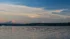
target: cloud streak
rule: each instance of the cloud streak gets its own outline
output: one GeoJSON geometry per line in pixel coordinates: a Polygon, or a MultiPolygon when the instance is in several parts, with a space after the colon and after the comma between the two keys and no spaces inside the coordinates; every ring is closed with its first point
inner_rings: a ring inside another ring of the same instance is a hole
{"type": "Polygon", "coordinates": [[[59,10],[53,10],[52,12],[60,13],[69,9],[61,9],[59,10]]]}
{"type": "MultiPolygon", "coordinates": [[[[40,8],[30,7],[22,5],[18,5],[10,4],[2,4],[1,2],[0,7],[0,14],[3,18],[8,18],[8,21],[9,20],[13,20],[13,19],[18,17],[18,19],[20,22],[22,18],[23,22],[24,21],[32,22],[30,20],[36,19],[41,18],[41,19],[44,18],[47,20],[45,21],[50,21],[48,20],[46,19],[55,19],[55,20],[60,19],[58,20],[70,18],[70,16],[61,15],[57,14],[53,14],[52,12],[60,13],[61,12],[67,9],[55,10],[45,10],[44,8],[40,8]],[[29,21],[27,20],[25,19],[29,19],[29,21]],[[20,17],[21,19],[19,19],[20,17]],[[3,16],[4,16],[5,17],[3,17],[3,16]],[[8,17],[8,16],[9,16],[10,17],[8,17]],[[13,16],[15,17],[12,17],[13,16]],[[12,19],[10,19],[10,18],[11,18],[12,19]]],[[[37,20],[32,21],[35,22],[37,20]]],[[[16,18],[15,20],[17,20],[16,18]]],[[[52,21],[54,20],[52,20],[50,20],[52,21]]],[[[40,20],[40,19],[39,19],[39,20],[40,20]]]]}

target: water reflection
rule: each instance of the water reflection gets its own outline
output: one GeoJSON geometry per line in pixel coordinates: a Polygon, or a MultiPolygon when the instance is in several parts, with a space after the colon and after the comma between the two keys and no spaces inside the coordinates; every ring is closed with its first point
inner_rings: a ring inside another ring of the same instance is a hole
{"type": "Polygon", "coordinates": [[[68,26],[61,27],[59,26],[54,27],[56,26],[49,27],[51,26],[48,26],[47,27],[45,26],[46,27],[40,26],[33,27],[29,26],[27,27],[23,26],[13,27],[15,26],[11,27],[13,26],[3,26],[1,27],[0,28],[0,39],[70,39],[70,27],[68,26]]]}

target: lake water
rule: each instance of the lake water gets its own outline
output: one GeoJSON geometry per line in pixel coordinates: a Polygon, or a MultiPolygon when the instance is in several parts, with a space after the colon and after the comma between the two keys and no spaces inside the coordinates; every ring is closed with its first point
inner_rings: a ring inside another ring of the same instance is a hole
{"type": "Polygon", "coordinates": [[[17,26],[19,27],[13,26],[0,26],[0,39],[70,39],[70,26],[35,26],[37,27],[33,26],[34,27],[30,26],[17,26]]]}

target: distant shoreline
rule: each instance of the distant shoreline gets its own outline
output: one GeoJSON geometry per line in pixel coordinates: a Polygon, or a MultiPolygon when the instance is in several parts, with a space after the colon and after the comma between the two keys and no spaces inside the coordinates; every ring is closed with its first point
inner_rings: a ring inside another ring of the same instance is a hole
{"type": "Polygon", "coordinates": [[[32,23],[24,24],[12,23],[7,23],[9,24],[5,23],[0,23],[0,26],[70,26],[70,23],[32,23]]]}

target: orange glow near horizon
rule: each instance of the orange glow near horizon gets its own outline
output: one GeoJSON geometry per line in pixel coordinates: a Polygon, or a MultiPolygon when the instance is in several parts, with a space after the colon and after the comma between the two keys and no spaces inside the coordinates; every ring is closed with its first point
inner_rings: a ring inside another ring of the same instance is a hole
{"type": "Polygon", "coordinates": [[[16,23],[16,21],[14,20],[11,21],[14,23],[16,23]]]}
{"type": "Polygon", "coordinates": [[[7,20],[0,18],[0,22],[6,22],[7,20]]]}

